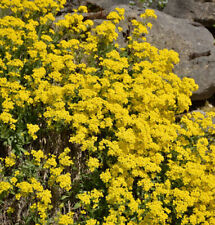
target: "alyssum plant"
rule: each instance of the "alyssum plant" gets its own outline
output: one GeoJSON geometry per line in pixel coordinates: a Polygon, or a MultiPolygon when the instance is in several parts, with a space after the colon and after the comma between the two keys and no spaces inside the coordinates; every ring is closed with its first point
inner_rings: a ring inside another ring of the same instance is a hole
{"type": "Polygon", "coordinates": [[[157,18],[152,10],[147,9],[140,19],[131,21],[133,29],[125,47],[121,48],[118,43],[118,35],[122,30],[119,22],[124,19],[124,9],[116,8],[99,26],[94,26],[93,21],[84,19],[82,12],[86,13],[87,9],[84,5],[55,23],[55,16],[65,3],[65,0],[3,0],[0,4],[2,15],[0,19],[0,144],[1,148],[0,179],[0,212],[1,224],[83,224],[90,225],[101,224],[105,225],[166,224],[199,224],[210,225],[215,224],[215,146],[214,141],[215,127],[211,120],[215,113],[208,113],[205,117],[199,113],[188,114],[182,117],[180,123],[176,123],[175,115],[187,111],[191,103],[190,96],[197,87],[193,79],[186,78],[180,79],[173,72],[174,64],[179,62],[178,54],[170,49],[159,50],[147,42],[144,36],[151,27],[150,18],[157,18]]]}

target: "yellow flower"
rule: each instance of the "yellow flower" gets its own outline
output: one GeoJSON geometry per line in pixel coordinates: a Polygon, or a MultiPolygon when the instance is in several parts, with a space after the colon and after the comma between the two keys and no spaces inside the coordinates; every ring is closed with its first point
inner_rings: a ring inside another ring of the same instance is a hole
{"type": "Polygon", "coordinates": [[[125,12],[125,9],[123,8],[115,8],[115,10],[117,10],[120,16],[123,16],[125,12]]]}
{"type": "Polygon", "coordinates": [[[59,184],[61,188],[67,190],[65,191],[69,191],[71,188],[71,177],[70,173],[67,173],[63,175],[60,175],[57,177],[56,182],[59,183],[59,184]]]}
{"type": "Polygon", "coordinates": [[[37,137],[38,136],[34,134],[39,130],[39,126],[38,125],[28,124],[27,123],[27,127],[29,135],[33,138],[34,141],[37,137]]]}
{"type": "Polygon", "coordinates": [[[21,182],[16,184],[16,185],[20,190],[21,194],[28,195],[26,194],[33,193],[33,189],[31,184],[25,181],[21,182]]]}
{"type": "Polygon", "coordinates": [[[83,194],[78,194],[77,196],[81,201],[82,202],[87,205],[91,204],[90,203],[90,195],[86,193],[81,193],[83,194]]]}
{"type": "Polygon", "coordinates": [[[44,166],[44,168],[48,168],[55,167],[57,166],[56,157],[55,155],[52,155],[51,158],[48,158],[45,163],[44,166]]]}
{"type": "Polygon", "coordinates": [[[150,9],[146,9],[144,14],[141,14],[140,17],[142,18],[151,17],[156,19],[157,17],[154,11],[155,10],[150,9]]]}
{"type": "Polygon", "coordinates": [[[38,182],[35,178],[31,178],[30,180],[31,182],[32,188],[38,192],[42,192],[43,191],[43,187],[40,182],[38,182]]]}
{"type": "Polygon", "coordinates": [[[37,165],[39,165],[41,160],[41,159],[45,158],[44,154],[42,150],[34,151],[36,150],[31,150],[31,154],[33,155],[37,165]]]}
{"type": "Polygon", "coordinates": [[[70,212],[64,215],[60,215],[58,223],[62,225],[72,225],[74,223],[73,220],[73,214],[75,213],[70,212]]]}
{"type": "Polygon", "coordinates": [[[11,184],[7,182],[1,181],[0,184],[0,194],[3,192],[7,191],[12,188],[12,185],[11,184]]]}
{"type": "Polygon", "coordinates": [[[16,177],[12,177],[10,180],[10,181],[14,186],[16,184],[17,180],[17,178],[16,177]]]}
{"type": "Polygon", "coordinates": [[[51,37],[47,35],[42,35],[41,38],[42,40],[50,42],[53,41],[51,37]]]}
{"type": "Polygon", "coordinates": [[[10,113],[6,112],[2,112],[0,115],[0,121],[1,121],[6,124],[10,124],[11,126],[15,124],[14,123],[18,122],[17,121],[16,119],[13,119],[12,115],[10,113]]]}
{"type": "Polygon", "coordinates": [[[120,22],[121,18],[117,12],[110,12],[107,17],[107,19],[111,20],[112,18],[114,22],[115,24],[116,22],[116,24],[120,22]]]}
{"type": "Polygon", "coordinates": [[[71,149],[68,148],[64,149],[64,152],[60,154],[58,158],[59,158],[59,161],[62,166],[69,166],[74,164],[73,161],[72,161],[70,156],[67,156],[67,154],[71,151],[69,150],[71,149]]]}
{"type": "Polygon", "coordinates": [[[96,225],[97,224],[97,220],[93,219],[90,219],[86,221],[86,225],[96,225]]]}
{"type": "Polygon", "coordinates": [[[38,197],[44,205],[47,205],[51,203],[51,199],[52,195],[51,196],[51,191],[46,189],[46,190],[41,191],[36,194],[37,195],[37,199],[38,197]]]}
{"type": "Polygon", "coordinates": [[[109,169],[105,170],[107,171],[101,173],[100,177],[103,182],[106,183],[111,179],[111,175],[109,169]]]}
{"type": "Polygon", "coordinates": [[[64,168],[58,167],[60,168],[50,168],[50,170],[51,174],[52,174],[57,177],[58,176],[62,173],[63,169],[64,168]]]}
{"type": "Polygon", "coordinates": [[[18,176],[20,173],[20,171],[16,170],[14,176],[18,176]]]}
{"type": "Polygon", "coordinates": [[[22,195],[19,193],[15,195],[15,197],[17,200],[21,200],[20,199],[22,195]]]}
{"type": "Polygon", "coordinates": [[[147,28],[148,26],[151,30],[152,27],[152,24],[151,23],[147,23],[147,28]]]}
{"type": "Polygon", "coordinates": [[[12,207],[8,207],[7,212],[9,214],[10,214],[14,212],[14,208],[12,207]]]}
{"type": "Polygon", "coordinates": [[[7,167],[11,167],[15,165],[16,163],[16,157],[14,153],[13,154],[12,152],[10,156],[5,158],[5,166],[7,167]]]}
{"type": "Polygon", "coordinates": [[[88,160],[87,164],[91,172],[95,171],[95,169],[99,167],[100,164],[98,159],[96,158],[90,157],[89,162],[88,160]]]}
{"type": "Polygon", "coordinates": [[[80,12],[87,13],[88,11],[86,6],[81,6],[78,8],[78,12],[80,12]]]}

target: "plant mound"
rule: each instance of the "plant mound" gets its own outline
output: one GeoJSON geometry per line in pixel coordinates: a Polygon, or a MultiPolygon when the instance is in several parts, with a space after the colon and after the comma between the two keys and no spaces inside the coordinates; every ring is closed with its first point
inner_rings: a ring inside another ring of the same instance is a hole
{"type": "Polygon", "coordinates": [[[199,113],[188,114],[182,117],[181,122],[176,122],[176,115],[188,110],[191,103],[190,97],[197,87],[193,79],[185,78],[181,79],[173,73],[174,64],[180,61],[177,53],[168,49],[159,50],[148,43],[145,37],[152,25],[150,21],[156,17],[153,10],[148,9],[141,15],[139,20],[131,20],[132,30],[124,49],[118,43],[119,32],[123,32],[120,21],[124,19],[124,9],[116,8],[100,25],[94,26],[93,20],[87,20],[84,16],[88,9],[83,5],[70,14],[65,15],[64,19],[55,21],[55,17],[64,4],[66,0],[3,0],[0,4],[1,13],[0,24],[0,168],[0,224],[60,224],[64,225],[77,224],[96,225],[175,224],[199,224],[210,225],[215,224],[215,145],[214,141],[215,127],[212,120],[214,113],[207,113],[205,117],[199,113]]]}

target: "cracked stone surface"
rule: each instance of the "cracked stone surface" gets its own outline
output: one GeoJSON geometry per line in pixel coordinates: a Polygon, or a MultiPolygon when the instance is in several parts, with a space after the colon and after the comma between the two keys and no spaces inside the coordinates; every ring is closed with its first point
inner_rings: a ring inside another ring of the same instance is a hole
{"type": "Polygon", "coordinates": [[[164,10],[164,12],[178,18],[184,18],[191,19],[195,21],[199,22],[205,26],[209,27],[214,25],[215,23],[215,0],[169,0],[167,5],[164,10]]]}

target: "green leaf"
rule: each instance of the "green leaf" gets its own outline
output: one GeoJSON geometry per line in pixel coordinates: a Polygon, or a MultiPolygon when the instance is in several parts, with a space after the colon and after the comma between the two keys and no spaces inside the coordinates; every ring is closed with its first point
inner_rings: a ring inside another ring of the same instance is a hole
{"type": "Polygon", "coordinates": [[[79,202],[77,202],[74,206],[73,208],[74,210],[80,208],[81,207],[81,203],[79,202]]]}
{"type": "Polygon", "coordinates": [[[61,200],[63,200],[69,197],[70,196],[64,195],[61,197],[61,200]]]}

